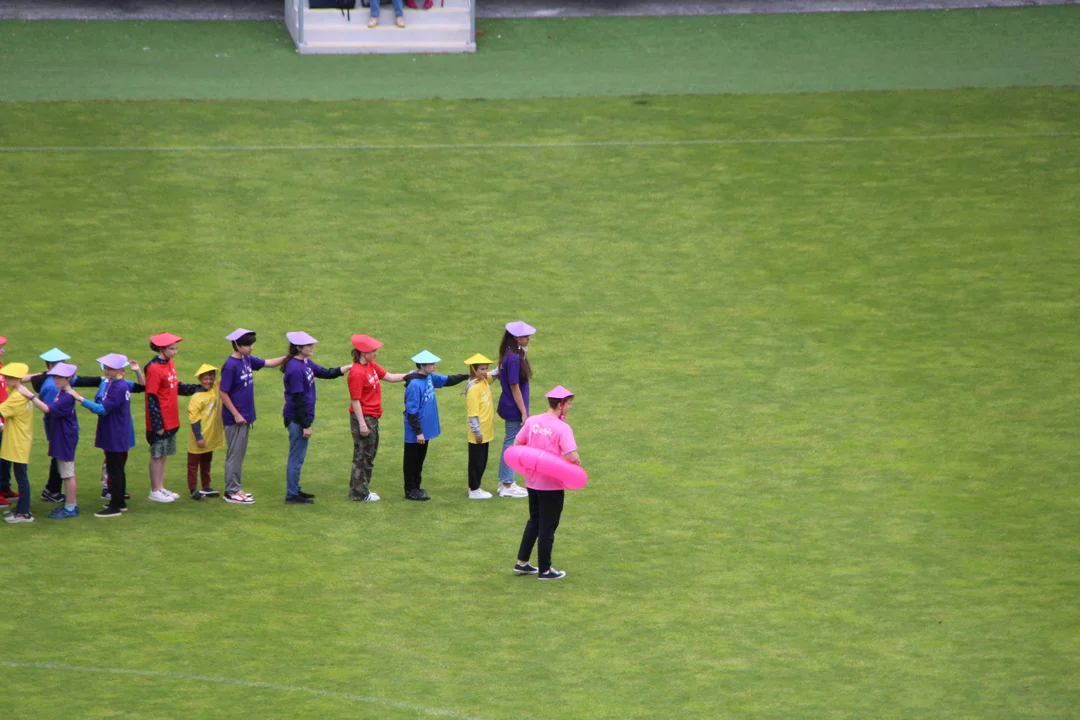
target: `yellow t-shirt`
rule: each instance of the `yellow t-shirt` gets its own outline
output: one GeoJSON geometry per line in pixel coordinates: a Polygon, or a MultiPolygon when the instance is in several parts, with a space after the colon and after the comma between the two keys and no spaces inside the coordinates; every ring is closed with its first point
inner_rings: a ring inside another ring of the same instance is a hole
{"type": "Polygon", "coordinates": [[[28,464],[30,459],[33,431],[33,403],[17,391],[11,391],[7,400],[0,404],[0,414],[4,419],[3,439],[0,448],[0,459],[23,464],[28,464]]]}
{"type": "Polygon", "coordinates": [[[188,406],[188,415],[190,423],[201,422],[200,428],[205,444],[205,448],[198,448],[194,432],[189,432],[189,439],[188,452],[194,454],[205,454],[225,447],[221,403],[217,383],[210,391],[201,391],[191,396],[188,406]]]}
{"type": "MultiPolygon", "coordinates": [[[[491,442],[494,438],[494,410],[490,385],[490,380],[473,379],[468,382],[466,393],[466,409],[468,417],[478,417],[484,443],[491,442]]],[[[468,441],[473,444],[479,443],[470,428],[468,434],[468,441]]]]}

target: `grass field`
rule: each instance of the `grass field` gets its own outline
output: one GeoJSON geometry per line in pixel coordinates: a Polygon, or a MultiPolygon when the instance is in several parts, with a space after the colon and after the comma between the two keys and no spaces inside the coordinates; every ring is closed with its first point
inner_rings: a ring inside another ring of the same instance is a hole
{"type": "MultiPolygon", "coordinates": [[[[317,362],[345,363],[350,333],[367,332],[387,342],[379,360],[396,372],[422,347],[441,354],[450,373],[472,352],[494,353],[502,322],[522,318],[539,328],[531,352],[537,392],[560,382],[579,394],[571,416],[591,485],[569,496],[554,555],[567,580],[544,584],[509,573],[526,512],[520,500],[466,500],[464,401],[454,388],[440,393],[444,435],[433,443],[424,478],[432,503],[402,501],[400,387],[390,385],[373,487],[385,501],[367,506],[346,501],[351,450],[345,381],[324,382],[303,486],[319,496],[313,508],[282,505],[287,438],[280,424],[280,374],[257,374],[258,412],[244,479],[258,504],[146,503],[146,448],[140,441],[129,464],[132,511],[109,523],[92,517],[99,462],[87,413],[79,456],[83,518],[53,522],[35,499],[35,524],[0,527],[9,572],[0,592],[5,717],[514,718],[1067,718],[1080,703],[1078,610],[1080,366],[1076,328],[1080,297],[1080,93],[1074,87],[946,91],[465,101],[0,103],[0,193],[6,362],[27,361],[57,344],[84,366],[110,350],[147,360],[146,335],[166,329],[186,337],[176,364],[182,376],[227,355],[223,335],[241,324],[260,331],[259,355],[281,354],[284,331],[303,328],[321,339],[317,362]],[[440,145],[398,149],[265,149],[331,143],[440,145]]],[[[40,427],[30,476],[36,499],[47,467],[40,427]]],[[[182,490],[182,458],[172,459],[165,485],[182,490]]]]}

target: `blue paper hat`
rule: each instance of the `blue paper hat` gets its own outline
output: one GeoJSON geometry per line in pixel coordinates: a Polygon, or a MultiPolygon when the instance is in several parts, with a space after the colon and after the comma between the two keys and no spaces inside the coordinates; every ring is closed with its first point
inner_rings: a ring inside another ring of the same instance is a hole
{"type": "Polygon", "coordinates": [[[46,362],[50,362],[52,363],[65,361],[71,359],[71,356],[70,356],[59,349],[55,347],[40,355],[40,358],[46,362]]]}
{"type": "Polygon", "coordinates": [[[412,357],[411,359],[414,363],[423,364],[431,364],[438,363],[441,359],[429,351],[424,349],[423,351],[412,357]]]}

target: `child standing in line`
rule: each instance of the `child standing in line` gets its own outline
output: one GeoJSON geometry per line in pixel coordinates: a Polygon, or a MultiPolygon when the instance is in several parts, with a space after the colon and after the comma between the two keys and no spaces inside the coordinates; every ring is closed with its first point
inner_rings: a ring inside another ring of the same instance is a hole
{"type": "Polygon", "coordinates": [[[487,372],[492,361],[481,354],[476,354],[464,361],[470,368],[469,379],[465,390],[466,410],[469,424],[468,445],[468,482],[470,499],[490,499],[493,495],[481,488],[481,481],[487,465],[489,445],[494,437],[494,409],[490,387],[492,375],[487,372]]]}
{"type": "MultiPolygon", "coordinates": [[[[511,446],[524,421],[529,417],[531,366],[527,356],[530,340],[537,330],[523,321],[506,323],[499,349],[499,371],[502,390],[497,410],[498,414],[505,422],[505,433],[502,452],[511,446]]],[[[500,464],[499,473],[500,485],[497,492],[500,497],[527,497],[527,492],[516,483],[514,471],[505,463],[500,454],[500,464]]]]}
{"type": "Polygon", "coordinates": [[[176,437],[179,427],[178,395],[189,396],[202,390],[201,385],[179,383],[173,359],[178,353],[178,343],[182,341],[182,337],[165,332],[150,337],[150,348],[158,354],[146,366],[146,435],[150,450],[149,470],[151,489],[148,499],[153,502],[172,503],[180,496],[164,487],[164,480],[167,458],[176,454],[176,437]]]}
{"type": "Polygon", "coordinates": [[[0,406],[0,416],[4,421],[4,431],[0,447],[0,458],[10,463],[18,486],[18,503],[15,511],[5,513],[4,520],[9,523],[27,523],[35,521],[30,509],[30,490],[27,467],[30,458],[33,430],[33,401],[36,396],[22,385],[21,378],[30,371],[25,363],[10,363],[0,369],[0,376],[5,378],[8,396],[0,406]]]}
{"type": "Polygon", "coordinates": [[[441,387],[455,385],[466,380],[469,375],[463,374],[448,376],[434,373],[440,358],[425,350],[411,358],[415,364],[419,376],[408,382],[405,393],[405,415],[403,468],[405,499],[425,502],[431,498],[421,487],[423,466],[427,455],[429,441],[438,437],[440,433],[438,408],[434,390],[441,387]]]}
{"type": "MultiPolygon", "coordinates": [[[[11,488],[11,467],[9,461],[0,458],[0,507],[10,507],[12,499],[17,499],[20,495],[11,488]]],[[[0,404],[8,399],[8,392],[6,386],[6,377],[0,373],[0,404]]],[[[6,337],[0,336],[0,361],[3,357],[7,340],[6,337]]],[[[0,416],[0,444],[2,442],[4,423],[0,416]]],[[[0,362],[1,369],[4,363],[0,362]]]]}
{"type": "Polygon", "coordinates": [[[352,335],[353,363],[349,370],[347,380],[350,392],[350,423],[354,446],[350,486],[350,500],[361,502],[375,502],[380,500],[379,496],[370,490],[372,471],[379,444],[379,422],[383,412],[381,382],[401,382],[417,376],[415,372],[407,375],[402,373],[389,373],[374,361],[383,343],[367,335],[352,335]]]}
{"type": "Polygon", "coordinates": [[[314,504],[314,494],[303,492],[300,486],[300,477],[312,431],[311,427],[314,421],[316,401],[315,379],[334,379],[342,376],[350,369],[349,365],[325,369],[311,361],[317,340],[304,331],[286,332],[289,348],[286,361],[282,366],[284,393],[283,422],[289,434],[289,451],[286,470],[287,486],[285,504],[314,504]]]}
{"type": "Polygon", "coordinates": [[[253,347],[257,339],[256,332],[243,328],[238,328],[224,338],[231,342],[233,351],[222,365],[218,391],[222,406],[222,416],[227,446],[224,473],[225,491],[222,499],[228,504],[254,504],[254,497],[242,490],[242,469],[247,449],[250,430],[256,419],[254,392],[254,373],[265,367],[278,367],[287,360],[286,356],[265,360],[253,355],[253,347]]]}
{"type": "Polygon", "coordinates": [[[220,494],[211,487],[210,471],[214,451],[220,449],[225,445],[219,393],[216,381],[217,367],[204,363],[195,374],[204,390],[193,395],[188,405],[188,415],[191,426],[191,433],[189,437],[187,461],[187,481],[189,493],[192,499],[199,501],[204,497],[215,497],[220,494]],[[201,489],[196,485],[201,474],[201,489]]]}
{"type": "Polygon", "coordinates": [[[128,451],[134,446],[134,430],[130,406],[131,388],[123,376],[129,362],[126,356],[114,352],[98,359],[105,373],[106,383],[100,404],[83,399],[82,405],[99,416],[95,442],[95,446],[104,451],[110,484],[110,497],[108,505],[94,515],[100,518],[119,517],[126,509],[126,478],[125,465],[128,451]]]}
{"type": "Polygon", "coordinates": [[[77,485],[74,463],[80,428],[76,414],[76,403],[82,400],[71,386],[78,367],[62,361],[55,361],[48,371],[49,378],[57,393],[50,402],[43,401],[41,394],[35,402],[49,418],[47,437],[51,467],[63,481],[62,506],[55,508],[48,516],[53,519],[67,519],[77,517],[79,513],[77,498],[77,485]]]}
{"type": "MultiPolygon", "coordinates": [[[[108,377],[100,377],[100,382],[93,402],[83,401],[83,406],[98,415],[105,414],[102,404],[109,381],[108,377]]],[[[145,379],[138,361],[130,360],[128,365],[134,372],[136,376],[136,382],[124,379],[130,394],[136,394],[145,393],[145,379]]],[[[101,498],[107,501],[111,499],[111,484],[108,472],[107,456],[103,461],[101,469],[101,498]]],[[[134,425],[132,423],[129,448],[135,445],[134,425]]],[[[125,451],[121,454],[121,461],[125,468],[129,452],[125,451]]],[[[130,493],[125,493],[124,501],[130,499],[130,493]]],[[[105,365],[100,365],[102,371],[106,371],[105,365]]]]}

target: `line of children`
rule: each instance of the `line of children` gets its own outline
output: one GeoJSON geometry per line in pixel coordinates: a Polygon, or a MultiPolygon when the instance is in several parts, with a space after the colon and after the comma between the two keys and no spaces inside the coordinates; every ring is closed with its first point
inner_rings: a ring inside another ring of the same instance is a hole
{"type": "MultiPolygon", "coordinates": [[[[468,381],[464,392],[468,422],[468,498],[488,499],[493,496],[481,487],[494,430],[494,404],[490,387],[494,377],[517,379],[499,403],[509,395],[520,416],[527,416],[529,366],[524,354],[534,328],[522,322],[507,323],[500,349],[501,371],[488,372],[493,361],[478,353],[466,360],[470,373],[447,376],[435,372],[440,359],[426,350],[412,358],[417,370],[407,373],[389,373],[375,362],[381,342],[366,335],[353,335],[353,364],[327,370],[310,361],[317,340],[305,332],[288,332],[289,355],[264,361],[251,355],[257,334],[242,327],[226,336],[233,350],[223,366],[221,386],[216,383],[217,367],[205,364],[198,370],[199,385],[178,382],[173,361],[181,338],[168,332],[150,336],[151,348],[159,354],[148,364],[145,382],[137,363],[115,354],[100,359],[106,378],[82,377],[52,372],[56,366],[75,367],[64,362],[71,358],[56,347],[42,355],[47,371],[30,376],[18,363],[16,384],[29,379],[46,409],[59,399],[57,410],[44,410],[46,435],[50,443],[50,474],[75,489],[73,467],[65,466],[61,476],[60,463],[75,459],[59,445],[78,441],[78,424],[73,409],[76,401],[99,415],[99,445],[105,454],[102,496],[117,513],[126,509],[126,475],[123,496],[113,502],[112,476],[123,471],[133,440],[117,436],[124,425],[119,399],[147,389],[146,408],[147,441],[150,446],[151,502],[171,503],[179,496],[164,487],[165,461],[175,450],[175,437],[179,427],[178,395],[193,395],[187,410],[191,424],[187,463],[188,491],[193,500],[216,495],[210,475],[213,452],[227,446],[225,502],[252,505],[254,498],[242,490],[241,472],[251,425],[255,419],[253,373],[263,367],[281,366],[285,391],[283,419],[290,436],[286,503],[312,504],[314,496],[301,490],[299,482],[315,412],[314,379],[333,379],[349,371],[350,421],[354,444],[350,499],[374,503],[380,497],[369,488],[379,441],[378,424],[382,414],[381,382],[406,382],[403,474],[405,497],[416,502],[431,499],[420,485],[429,443],[441,434],[435,389],[468,381]],[[58,439],[55,455],[50,428],[55,417],[73,423],[69,432],[58,439]],[[94,402],[83,399],[71,387],[99,384],[94,402]],[[123,378],[125,368],[133,367],[140,382],[134,383],[123,378]],[[104,359],[124,358],[122,367],[106,366],[104,359]]],[[[64,503],[51,517],[75,517],[78,513],[75,497],[69,503],[54,483],[41,493],[44,500],[64,503]]],[[[527,496],[527,492],[512,482],[500,482],[500,497],[527,496]]],[[[18,499],[20,494],[3,488],[0,476],[0,500],[18,499]]],[[[0,357],[7,340],[0,337],[0,357]]]]}

